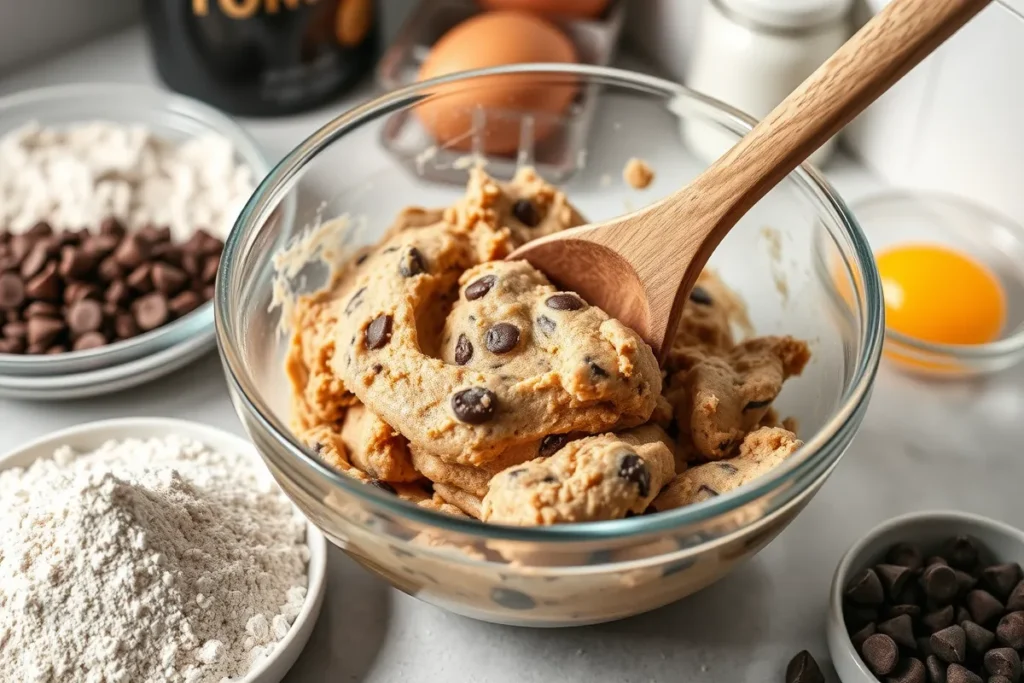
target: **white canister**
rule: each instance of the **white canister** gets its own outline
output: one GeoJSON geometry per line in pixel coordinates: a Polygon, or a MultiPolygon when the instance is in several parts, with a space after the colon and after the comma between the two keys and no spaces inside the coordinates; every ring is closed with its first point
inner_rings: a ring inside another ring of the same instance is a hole
{"type": "MultiPolygon", "coordinates": [[[[766,115],[846,41],[850,32],[849,17],[852,0],[705,0],[699,29],[685,84],[692,89],[720,100],[758,119],[766,115]]],[[[684,127],[683,134],[692,151],[709,162],[717,158],[736,142],[736,137],[698,122],[692,121],[684,127]]],[[[834,138],[810,157],[812,164],[823,164],[834,147],[834,138]]]]}

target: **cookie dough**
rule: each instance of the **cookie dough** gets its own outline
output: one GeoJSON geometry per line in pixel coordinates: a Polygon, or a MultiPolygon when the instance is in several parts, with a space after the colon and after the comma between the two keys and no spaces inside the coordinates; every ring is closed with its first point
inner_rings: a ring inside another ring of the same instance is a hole
{"type": "Polygon", "coordinates": [[[423,507],[500,524],[541,525],[614,519],[696,502],[711,488],[721,493],[759,475],[800,446],[794,434],[779,428],[772,404],[786,379],[801,372],[810,355],[804,342],[787,337],[735,337],[749,329],[741,301],[711,271],[701,275],[661,369],[649,347],[631,330],[571,292],[561,291],[530,264],[503,260],[518,244],[586,222],[565,196],[528,168],[502,183],[473,168],[465,195],[451,207],[403,209],[378,244],[356,252],[325,289],[295,303],[286,368],[292,387],[293,429],[319,456],[345,474],[423,507]],[[736,471],[724,480],[725,465],[736,471]]]}
{"type": "Polygon", "coordinates": [[[596,521],[621,518],[629,514],[641,514],[675,472],[672,442],[659,427],[646,426],[625,432],[588,437],[571,442],[549,457],[535,459],[521,466],[509,468],[493,478],[482,504],[482,520],[498,523],[518,525],[546,525],[569,522],[596,521]]]}
{"type": "Polygon", "coordinates": [[[652,508],[658,512],[696,503],[728,492],[760,476],[782,462],[796,451],[802,444],[793,433],[781,428],[761,428],[746,436],[741,445],[737,456],[692,467],[675,477],[671,482],[653,501],[652,508]]]}

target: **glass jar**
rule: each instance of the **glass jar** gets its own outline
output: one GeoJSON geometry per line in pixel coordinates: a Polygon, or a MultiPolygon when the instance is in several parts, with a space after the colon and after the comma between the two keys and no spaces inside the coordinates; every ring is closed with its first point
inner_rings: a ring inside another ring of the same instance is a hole
{"type": "Polygon", "coordinates": [[[376,53],[377,35],[373,0],[142,0],[143,14],[159,74],[170,88],[205,101],[232,114],[247,116],[272,116],[298,112],[320,105],[350,87],[372,68],[376,53]]]}
{"type": "MultiPolygon", "coordinates": [[[[686,76],[686,86],[723,101],[758,119],[764,117],[822,63],[844,43],[850,32],[848,17],[853,0],[705,0],[696,42],[686,76]]],[[[708,126],[695,124],[684,128],[684,136],[691,149],[709,162],[724,153],[735,141],[708,126]]],[[[834,146],[834,138],[812,155],[810,161],[816,164],[825,163],[834,146]]]]}

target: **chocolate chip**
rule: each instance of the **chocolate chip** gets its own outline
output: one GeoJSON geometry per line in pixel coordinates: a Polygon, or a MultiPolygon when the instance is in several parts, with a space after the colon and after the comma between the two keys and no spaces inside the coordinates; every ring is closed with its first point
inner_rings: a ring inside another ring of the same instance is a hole
{"type": "Polygon", "coordinates": [[[972,618],[970,613],[963,605],[956,607],[954,621],[954,623],[958,623],[962,624],[966,621],[971,621],[972,618]]]}
{"type": "Polygon", "coordinates": [[[876,633],[865,640],[861,650],[861,655],[871,671],[877,675],[887,675],[894,670],[898,662],[899,652],[897,644],[888,636],[876,633]]]}
{"type": "Polygon", "coordinates": [[[999,675],[990,676],[987,680],[987,683],[1015,683],[1012,679],[1006,676],[999,675]]]}
{"type": "Polygon", "coordinates": [[[1015,586],[1006,602],[1006,609],[1009,611],[1013,611],[1024,610],[1024,579],[1015,586]]]}
{"type": "Polygon", "coordinates": [[[996,635],[999,642],[1009,647],[1019,650],[1024,648],[1024,611],[1016,611],[1006,614],[999,622],[996,629],[996,635]]]}
{"type": "Polygon", "coordinates": [[[960,625],[965,631],[968,652],[976,654],[982,654],[988,650],[996,639],[994,633],[972,621],[963,621],[960,625]]]}
{"type": "Polygon", "coordinates": [[[933,565],[949,566],[949,564],[944,557],[937,556],[932,556],[925,559],[925,568],[929,567],[933,565]]]}
{"type": "Polygon", "coordinates": [[[197,278],[201,276],[202,262],[199,256],[193,252],[188,252],[183,250],[180,259],[180,267],[191,276],[197,278]]]}
{"type": "Polygon", "coordinates": [[[491,599],[497,604],[508,609],[519,610],[525,610],[532,609],[536,606],[534,600],[524,593],[516,590],[507,588],[496,587],[491,590],[491,599]]]}
{"type": "Polygon", "coordinates": [[[715,463],[716,466],[719,470],[731,475],[737,473],[738,469],[733,465],[729,463],[720,461],[715,463]]]}
{"type": "Polygon", "coordinates": [[[451,407],[456,417],[461,421],[468,424],[477,425],[485,423],[492,419],[497,409],[498,398],[494,392],[481,387],[473,387],[461,390],[451,396],[451,407]]]}
{"type": "Polygon", "coordinates": [[[887,618],[893,618],[905,614],[909,616],[914,620],[918,619],[921,614],[921,609],[919,605],[911,604],[897,604],[889,607],[886,611],[887,618]]]}
{"type": "Polygon", "coordinates": [[[946,542],[943,549],[942,555],[949,563],[953,567],[964,570],[970,570],[978,563],[978,549],[974,539],[965,535],[961,535],[953,538],[946,542]]]}
{"type": "Polygon", "coordinates": [[[922,624],[929,633],[933,633],[941,630],[953,624],[954,622],[954,609],[951,604],[939,609],[928,613],[923,616],[921,620],[922,624]]]}
{"type": "Polygon", "coordinates": [[[168,303],[165,295],[159,292],[154,292],[137,299],[132,305],[132,310],[136,323],[141,330],[148,331],[156,328],[165,323],[169,316],[168,303]]]}
{"type": "Polygon", "coordinates": [[[856,603],[864,605],[881,605],[884,600],[884,591],[878,576],[873,569],[868,568],[861,571],[847,584],[844,594],[846,598],[856,603]]]}
{"type": "Polygon", "coordinates": [[[947,683],[984,683],[984,680],[978,675],[959,664],[952,664],[946,669],[947,683]]]}
{"type": "Polygon", "coordinates": [[[970,574],[964,571],[958,569],[954,569],[954,573],[957,579],[958,589],[958,593],[961,595],[965,595],[977,585],[977,579],[970,574]]]}
{"type": "Polygon", "coordinates": [[[171,265],[159,262],[152,265],[151,279],[154,287],[159,291],[169,297],[175,295],[183,289],[188,281],[188,276],[184,271],[171,265]]]}
{"type": "Polygon", "coordinates": [[[191,312],[200,306],[203,302],[201,296],[195,292],[190,290],[186,290],[173,297],[168,303],[168,307],[175,317],[181,317],[191,312]]]}
{"type": "Polygon", "coordinates": [[[545,301],[546,306],[554,310],[565,311],[575,311],[584,308],[585,304],[580,298],[572,294],[564,293],[560,293],[551,296],[545,301]]]}
{"type": "Polygon", "coordinates": [[[967,595],[965,601],[966,606],[970,613],[973,621],[981,625],[984,625],[992,622],[1004,613],[1004,605],[992,595],[988,592],[983,590],[972,590],[967,595]]]}
{"type": "Polygon", "coordinates": [[[397,492],[393,485],[385,481],[377,479],[370,479],[370,485],[381,490],[394,495],[397,495],[397,492]]]}
{"type": "Polygon", "coordinates": [[[457,340],[454,352],[454,359],[457,365],[466,365],[472,358],[474,350],[473,345],[465,334],[460,334],[457,340]]]}
{"type": "Polygon", "coordinates": [[[0,338],[0,354],[18,354],[24,352],[24,342],[18,339],[0,338]]]}
{"type": "Polygon", "coordinates": [[[104,301],[116,305],[120,305],[126,303],[131,296],[128,285],[123,280],[116,280],[108,286],[104,294],[104,301]]]}
{"type": "Polygon", "coordinates": [[[357,257],[354,264],[358,266],[363,264],[369,257],[370,253],[365,253],[357,257]]]}
{"type": "Polygon", "coordinates": [[[74,246],[66,246],[62,248],[59,269],[60,274],[65,278],[84,278],[88,276],[96,265],[95,259],[82,249],[74,246]]]}
{"type": "Polygon", "coordinates": [[[926,683],[926,671],[925,666],[919,659],[912,657],[901,660],[895,669],[886,679],[886,683],[926,683]]]}
{"type": "Polygon", "coordinates": [[[17,339],[24,340],[27,336],[27,327],[25,322],[9,322],[2,326],[2,336],[9,339],[17,339]]]}
{"type": "Polygon", "coordinates": [[[0,308],[11,309],[19,307],[24,300],[25,291],[23,282],[17,274],[11,273],[4,273],[0,275],[0,308]]]}
{"type": "Polygon", "coordinates": [[[588,361],[588,363],[591,373],[594,377],[601,378],[605,378],[609,376],[608,372],[595,362],[593,361],[588,361]]]}
{"type": "Polygon", "coordinates": [[[101,222],[99,227],[101,235],[111,235],[119,238],[124,236],[126,232],[125,228],[117,218],[113,217],[108,217],[101,222]]]}
{"type": "Polygon", "coordinates": [[[876,633],[877,631],[875,623],[869,622],[850,636],[851,641],[855,649],[860,650],[865,640],[876,633]]]}
{"type": "Polygon", "coordinates": [[[28,298],[47,301],[56,302],[60,300],[61,296],[61,290],[59,278],[57,274],[57,265],[52,262],[48,262],[44,267],[40,273],[26,283],[24,293],[28,298]]]}
{"type": "Polygon", "coordinates": [[[399,273],[404,277],[408,278],[422,273],[426,270],[423,257],[419,250],[414,247],[410,247],[403,255],[399,264],[399,273]]]}
{"type": "Polygon", "coordinates": [[[984,654],[983,663],[985,671],[994,676],[1004,676],[1015,683],[1020,680],[1022,673],[1022,664],[1018,653],[1011,647],[992,649],[984,654]]]}
{"type": "Polygon", "coordinates": [[[916,640],[916,651],[922,656],[926,657],[932,655],[929,637],[918,637],[916,640]]]}
{"type": "Polygon", "coordinates": [[[58,319],[45,317],[28,318],[27,325],[27,339],[30,346],[47,346],[54,342],[55,339],[64,332],[65,328],[64,322],[58,319]]]}
{"type": "Polygon", "coordinates": [[[63,345],[60,344],[49,347],[45,353],[48,355],[54,355],[63,353],[67,352],[67,348],[63,345]]]}
{"type": "Polygon", "coordinates": [[[40,301],[34,301],[25,308],[24,317],[26,319],[39,316],[46,317],[59,317],[60,313],[60,309],[55,305],[51,303],[40,301]]]}
{"type": "Polygon", "coordinates": [[[768,407],[772,403],[774,399],[764,399],[766,400],[751,401],[746,404],[743,409],[745,411],[754,410],[763,408],[768,407]]]}
{"type": "Polygon", "coordinates": [[[122,240],[113,254],[113,257],[121,267],[127,270],[132,270],[136,268],[149,258],[150,248],[148,244],[141,240],[134,234],[128,234],[122,240]]]}
{"type": "Polygon", "coordinates": [[[100,262],[97,271],[99,277],[101,281],[108,283],[121,278],[123,273],[121,267],[113,257],[107,257],[100,262]]]}
{"type": "Polygon", "coordinates": [[[365,331],[365,343],[367,348],[371,350],[376,350],[384,347],[390,340],[392,334],[393,320],[392,316],[385,314],[381,314],[376,317],[367,327],[365,331]]]}
{"type": "Polygon", "coordinates": [[[927,597],[939,604],[946,604],[953,600],[956,596],[959,588],[956,575],[951,567],[938,564],[931,564],[924,572],[920,581],[927,597]]]}
{"type": "Polygon", "coordinates": [[[214,282],[219,268],[220,260],[220,255],[212,255],[207,257],[202,267],[201,278],[204,283],[210,284],[214,282]]]}
{"type": "Polygon", "coordinates": [[[946,678],[946,667],[948,666],[934,655],[929,655],[925,661],[925,665],[928,675],[928,679],[929,683],[947,683],[946,678]]]}
{"type": "Polygon", "coordinates": [[[169,226],[159,227],[150,224],[143,227],[137,231],[139,239],[151,245],[153,245],[169,241],[171,238],[171,232],[169,226]]]}
{"type": "Polygon", "coordinates": [[[886,557],[888,564],[903,566],[913,570],[920,569],[923,565],[923,554],[918,546],[913,543],[898,543],[891,547],[886,557]]]}
{"type": "Polygon", "coordinates": [[[551,434],[544,437],[541,441],[538,453],[540,457],[549,457],[565,446],[568,441],[568,436],[564,434],[551,434]]]}
{"type": "Polygon", "coordinates": [[[142,294],[146,294],[153,291],[153,283],[152,279],[153,267],[150,263],[142,263],[130,273],[125,280],[126,284],[134,290],[142,294]]]}
{"type": "Polygon", "coordinates": [[[713,300],[709,293],[702,287],[698,285],[693,287],[689,294],[689,298],[693,303],[705,306],[709,306],[713,305],[713,300]]]}
{"type": "Polygon", "coordinates": [[[127,313],[117,313],[114,322],[114,333],[118,339],[127,339],[137,335],[140,332],[132,315],[127,313]]]}
{"type": "Polygon", "coordinates": [[[991,593],[1000,600],[1005,600],[1021,578],[1021,567],[1015,563],[1001,563],[985,567],[981,574],[991,593]]]}
{"type": "Polygon", "coordinates": [[[104,259],[112,254],[119,244],[119,238],[113,235],[107,235],[101,234],[89,237],[87,241],[83,244],[84,251],[96,260],[104,259]]]}
{"type": "Polygon", "coordinates": [[[542,483],[558,483],[558,478],[551,474],[547,474],[541,479],[542,483]]]}
{"type": "Polygon", "coordinates": [[[889,597],[894,600],[902,591],[907,582],[911,578],[912,572],[908,567],[890,564],[880,564],[875,567],[876,573],[886,592],[889,597]]]}
{"type": "Polygon", "coordinates": [[[39,273],[49,258],[47,247],[44,243],[40,242],[34,245],[22,261],[19,271],[23,279],[27,280],[39,273]]]}
{"type": "Polygon", "coordinates": [[[490,352],[497,354],[503,354],[512,351],[518,344],[520,337],[520,332],[517,327],[509,323],[503,322],[494,325],[485,333],[485,345],[490,352]]]}
{"type": "Polygon", "coordinates": [[[647,497],[650,492],[650,472],[648,466],[637,454],[631,452],[624,455],[620,463],[618,474],[620,478],[638,485],[639,493],[641,497],[647,497]]]}
{"type": "Polygon", "coordinates": [[[947,663],[964,663],[966,656],[966,635],[964,629],[958,625],[952,625],[931,635],[930,642],[931,652],[947,663]]]}
{"type": "Polygon", "coordinates": [[[353,294],[346,306],[345,311],[346,315],[350,315],[362,302],[363,295],[366,291],[366,287],[361,287],[353,294]]]}
{"type": "Polygon", "coordinates": [[[96,348],[106,345],[107,340],[103,334],[99,332],[94,331],[85,333],[74,342],[72,349],[78,351],[96,348]]]}
{"type": "Polygon", "coordinates": [[[874,607],[860,605],[848,601],[844,601],[843,611],[844,619],[850,631],[858,629],[868,623],[876,623],[879,619],[879,610],[874,607]]]}
{"type": "Polygon", "coordinates": [[[816,661],[807,650],[800,652],[790,660],[787,666],[785,677],[786,683],[825,683],[824,677],[816,661]]]}
{"type": "Polygon", "coordinates": [[[36,223],[24,233],[27,237],[38,238],[43,237],[47,237],[53,234],[53,228],[45,221],[40,221],[36,223]]]}
{"type": "Polygon", "coordinates": [[[374,374],[380,374],[383,370],[383,365],[379,364],[380,363],[376,363],[371,366],[371,370],[372,370],[374,374]]]}
{"type": "Polygon", "coordinates": [[[892,618],[878,624],[877,629],[878,632],[889,636],[898,644],[911,649],[916,649],[916,643],[913,631],[913,625],[911,616],[904,614],[892,618]]]}
{"type": "Polygon", "coordinates": [[[495,275],[485,275],[470,283],[465,289],[465,296],[466,300],[471,301],[480,299],[488,293],[496,283],[497,279],[495,275]]]}
{"type": "Polygon", "coordinates": [[[70,307],[66,315],[67,322],[72,334],[77,336],[99,330],[103,323],[103,313],[99,303],[90,299],[84,299],[77,302],[70,307]]]}
{"type": "Polygon", "coordinates": [[[513,203],[511,211],[513,215],[519,222],[528,227],[536,227],[540,221],[540,215],[533,203],[526,199],[518,199],[513,203]]]}

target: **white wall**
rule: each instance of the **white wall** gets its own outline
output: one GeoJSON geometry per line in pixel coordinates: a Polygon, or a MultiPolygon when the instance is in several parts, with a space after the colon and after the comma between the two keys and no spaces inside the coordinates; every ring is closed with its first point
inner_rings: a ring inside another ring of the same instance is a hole
{"type": "Polygon", "coordinates": [[[137,18],[140,0],[0,0],[0,74],[21,64],[42,58],[107,32],[127,25],[137,18]]]}

